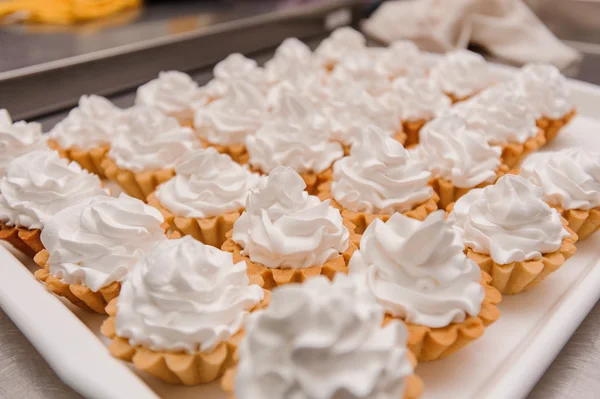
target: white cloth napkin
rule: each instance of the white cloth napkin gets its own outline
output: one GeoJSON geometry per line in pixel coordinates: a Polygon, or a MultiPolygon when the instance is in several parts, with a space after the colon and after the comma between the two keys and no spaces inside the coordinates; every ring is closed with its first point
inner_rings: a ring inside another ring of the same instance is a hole
{"type": "Polygon", "coordinates": [[[443,52],[458,48],[465,48],[470,42],[482,46],[493,55],[517,63],[542,62],[551,63],[562,69],[581,58],[581,54],[559,41],[522,0],[402,0],[383,3],[370,18],[363,22],[362,28],[366,34],[386,43],[403,39],[413,40],[423,51],[443,52]]]}

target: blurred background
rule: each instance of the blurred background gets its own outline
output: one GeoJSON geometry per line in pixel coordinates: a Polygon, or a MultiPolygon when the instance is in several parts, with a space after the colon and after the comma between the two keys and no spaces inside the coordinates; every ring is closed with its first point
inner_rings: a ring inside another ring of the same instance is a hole
{"type": "MultiPolygon", "coordinates": [[[[358,26],[359,21],[372,13],[383,2],[364,0],[141,0],[0,0],[0,104],[9,109],[15,120],[26,118],[43,118],[73,106],[81,94],[94,93],[110,96],[118,96],[155,77],[160,70],[177,69],[203,77],[203,72],[210,71],[215,63],[232,52],[241,52],[249,56],[266,57],[286,37],[295,36],[315,44],[337,26],[346,25],[358,26]]],[[[600,84],[600,2],[596,0],[524,0],[549,29],[565,43],[581,52],[584,59],[563,71],[567,75],[600,84]]],[[[495,10],[520,0],[478,0],[487,6],[496,4],[495,10]]],[[[467,0],[437,0],[458,4],[467,0]]]]}

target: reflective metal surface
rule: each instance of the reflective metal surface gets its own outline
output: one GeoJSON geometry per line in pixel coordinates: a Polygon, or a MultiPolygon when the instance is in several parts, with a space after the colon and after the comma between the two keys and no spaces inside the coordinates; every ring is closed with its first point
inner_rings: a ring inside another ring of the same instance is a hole
{"type": "Polygon", "coordinates": [[[33,30],[29,27],[11,28],[0,32],[0,50],[6,48],[10,56],[0,58],[8,66],[28,64],[21,68],[0,72],[0,104],[10,112],[14,119],[28,119],[74,106],[81,94],[92,93],[108,96],[131,89],[153,78],[162,70],[179,70],[191,72],[215,63],[233,52],[250,53],[275,47],[286,37],[310,38],[336,27],[331,21],[350,23],[360,10],[360,0],[330,0],[320,1],[215,2],[213,7],[180,14],[179,7],[175,7],[176,17],[143,10],[139,18],[121,27],[113,27],[86,34],[77,30],[89,28],[89,24],[71,29],[64,33],[36,34],[17,33],[10,29],[33,30]],[[331,16],[341,12],[343,17],[333,20],[331,16]],[[58,53],[58,59],[54,59],[54,50],[58,53]]]}
{"type": "MultiPolygon", "coordinates": [[[[149,4],[142,9],[129,11],[119,15],[101,20],[74,26],[59,27],[38,25],[16,25],[3,27],[0,31],[0,48],[2,52],[0,59],[0,72],[4,72],[113,48],[162,38],[169,36],[194,32],[221,24],[275,12],[285,12],[300,8],[298,2],[276,0],[260,1],[173,1],[149,4]]],[[[302,7],[322,4],[323,1],[302,1],[302,7]]]]}

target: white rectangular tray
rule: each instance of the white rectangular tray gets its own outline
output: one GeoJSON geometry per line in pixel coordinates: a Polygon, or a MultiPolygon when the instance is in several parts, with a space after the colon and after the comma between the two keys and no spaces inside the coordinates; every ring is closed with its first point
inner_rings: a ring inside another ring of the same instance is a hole
{"type": "MultiPolygon", "coordinates": [[[[526,395],[600,297],[600,233],[577,245],[577,253],[560,269],[541,284],[530,291],[514,296],[505,297],[500,305],[501,318],[488,329],[481,339],[447,359],[418,366],[417,372],[425,382],[424,399],[437,398],[478,398],[495,399],[518,398],[526,395]]],[[[125,364],[112,358],[106,349],[106,342],[98,333],[103,316],[89,314],[73,307],[47,292],[42,284],[37,282],[30,271],[36,268],[30,261],[4,246],[0,246],[0,305],[47,361],[62,380],[87,398],[134,399],[162,398],[169,399],[207,398],[218,399],[224,398],[216,383],[198,387],[181,387],[165,384],[144,375],[139,375],[125,364]]],[[[577,146],[600,153],[600,122],[597,113],[600,108],[600,87],[571,80],[572,96],[580,114],[545,151],[577,146]]],[[[511,74],[510,68],[497,66],[499,74],[511,74]]]]}

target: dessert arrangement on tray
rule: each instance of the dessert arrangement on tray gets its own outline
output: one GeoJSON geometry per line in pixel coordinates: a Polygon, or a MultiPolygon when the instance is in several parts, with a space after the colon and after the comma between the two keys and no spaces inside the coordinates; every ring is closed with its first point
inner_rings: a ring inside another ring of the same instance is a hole
{"type": "Polygon", "coordinates": [[[287,398],[418,398],[426,387],[413,370],[418,362],[434,361],[452,355],[483,335],[501,315],[497,307],[503,295],[517,294],[539,284],[573,255],[579,242],[600,229],[600,155],[574,148],[535,153],[554,138],[575,114],[565,78],[552,65],[527,64],[510,80],[498,78],[481,56],[464,50],[448,53],[433,65],[411,42],[397,42],[386,48],[370,48],[359,31],[340,27],[313,52],[298,39],[286,39],[263,67],[237,53],[214,66],[214,79],[202,88],[181,71],[161,72],[158,78],[138,88],[134,107],[121,110],[101,96],[83,96],[76,107],[46,135],[38,123],[12,122],[7,110],[0,111],[0,237],[40,265],[34,276],[52,292],[82,309],[106,316],[101,329],[111,354],[158,379],[174,384],[195,385],[220,380],[222,389],[236,399],[287,398]]]}

